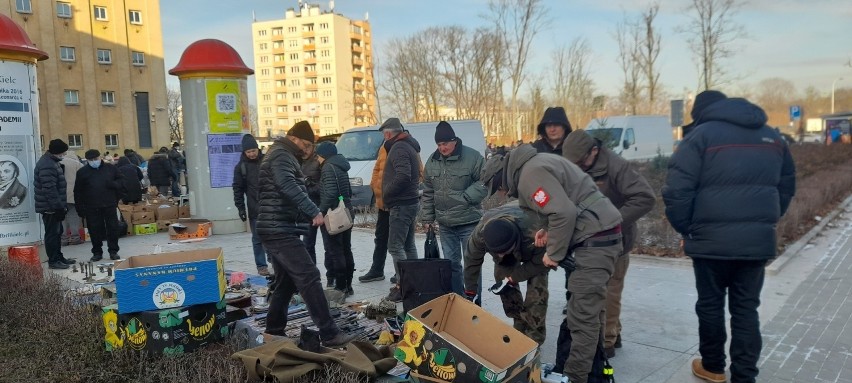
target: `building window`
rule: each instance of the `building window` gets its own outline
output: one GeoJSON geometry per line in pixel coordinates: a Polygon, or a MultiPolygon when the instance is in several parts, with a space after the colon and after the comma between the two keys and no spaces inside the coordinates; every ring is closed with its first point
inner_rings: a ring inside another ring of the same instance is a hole
{"type": "Polygon", "coordinates": [[[330,90],[323,90],[323,97],[332,97],[332,91],[330,90]]]}
{"type": "Polygon", "coordinates": [[[106,134],[105,137],[105,145],[107,148],[114,147],[118,147],[118,134],[106,134]]]}
{"type": "Polygon", "coordinates": [[[329,124],[331,124],[333,121],[333,117],[327,117],[329,116],[325,117],[324,118],[324,123],[329,124]]]}
{"type": "Polygon", "coordinates": [[[303,25],[303,31],[308,32],[313,31],[314,29],[314,25],[312,22],[311,24],[307,24],[303,25]]]}
{"type": "MultiPolygon", "coordinates": [[[[291,99],[300,99],[301,97],[300,92],[292,92],[291,95],[291,99]]],[[[294,109],[295,111],[295,106],[294,109]]]]}
{"type": "Polygon", "coordinates": [[[315,72],[316,70],[316,64],[310,64],[305,66],[305,71],[308,72],[315,72]]]}
{"type": "Polygon", "coordinates": [[[64,91],[65,103],[67,105],[75,105],[79,104],[79,91],[77,90],[66,90],[64,91]]]}
{"type": "Polygon", "coordinates": [[[291,53],[290,55],[290,59],[293,60],[298,60],[299,56],[298,53],[291,53]]]}
{"type": "Polygon", "coordinates": [[[320,37],[321,44],[327,44],[329,41],[329,37],[325,36],[320,37]]]}
{"type": "Polygon", "coordinates": [[[97,49],[97,60],[99,64],[111,64],[111,50],[107,49],[97,49]]]}
{"type": "Polygon", "coordinates": [[[324,104],[323,108],[325,108],[323,109],[329,111],[333,110],[333,104],[324,104]]]}
{"type": "Polygon", "coordinates": [[[57,17],[62,18],[72,18],[71,5],[70,3],[64,2],[57,2],[56,5],[56,9],[57,17]]]}
{"type": "Polygon", "coordinates": [[[17,12],[22,13],[32,13],[32,8],[31,1],[29,0],[16,0],[16,8],[17,12]]]}
{"type": "Polygon", "coordinates": [[[290,81],[290,85],[293,86],[300,86],[300,80],[298,79],[291,79],[290,81]]]}
{"type": "Polygon", "coordinates": [[[100,21],[104,21],[108,20],[107,15],[107,8],[105,7],[98,6],[94,6],[94,17],[95,19],[100,21]]]}
{"type": "Polygon", "coordinates": [[[282,54],[275,54],[274,57],[274,61],[276,62],[280,62],[284,61],[284,55],[282,54]]]}
{"type": "Polygon", "coordinates": [[[132,24],[142,24],[141,11],[135,10],[130,10],[129,13],[129,22],[132,24]]]}
{"type": "Polygon", "coordinates": [[[269,69],[261,69],[261,75],[269,75],[269,69]]]}
{"type": "Polygon", "coordinates": [[[300,46],[299,45],[298,40],[289,40],[288,44],[291,48],[300,46]]]}
{"type": "Polygon", "coordinates": [[[282,35],[283,31],[283,28],[279,27],[277,28],[272,28],[272,35],[274,36],[278,35],[282,35]]]}
{"type": "Polygon", "coordinates": [[[101,103],[104,105],[114,105],[115,103],[115,92],[113,91],[103,91],[99,94],[101,94],[101,103]]]}
{"type": "Polygon", "coordinates": [[[287,100],[286,93],[276,93],[276,100],[287,100]]]}
{"type": "Polygon", "coordinates": [[[307,97],[310,98],[317,98],[317,91],[308,91],[307,93],[307,97]]]}
{"type": "Polygon", "coordinates": [[[322,79],[322,83],[325,84],[331,84],[331,77],[323,77],[322,79]]]}
{"type": "Polygon", "coordinates": [[[293,66],[289,69],[291,69],[291,73],[299,73],[300,71],[300,67],[298,66],[293,66]]]}
{"type": "Polygon", "coordinates": [[[268,62],[268,58],[270,57],[266,56],[261,56],[260,60],[262,63],[266,63],[268,62]]]}
{"type": "Polygon", "coordinates": [[[276,80],[275,85],[276,88],[283,87],[287,86],[286,85],[286,81],[284,80],[276,80]]]}
{"type": "Polygon", "coordinates": [[[280,113],[286,113],[287,111],[287,106],[285,105],[283,106],[278,106],[277,108],[277,112],[280,113]]]}
{"type": "Polygon", "coordinates": [[[271,95],[269,94],[264,94],[262,97],[263,100],[266,101],[270,101],[271,99],[271,95]]]}
{"type": "Polygon", "coordinates": [[[286,68],[284,67],[276,67],[275,70],[275,74],[286,74],[286,68]]]}
{"type": "Polygon", "coordinates": [[[75,47],[72,47],[60,46],[60,60],[63,61],[76,61],[75,47]]]}
{"type": "Polygon", "coordinates": [[[68,143],[69,147],[75,148],[79,148],[83,146],[83,143],[82,134],[69,134],[68,137],[68,143]]]}
{"type": "Polygon", "coordinates": [[[288,32],[290,33],[294,33],[297,32],[297,28],[293,26],[292,26],[288,28],[288,32]]]}
{"type": "Polygon", "coordinates": [[[331,69],[331,65],[329,63],[326,63],[322,64],[322,69],[325,71],[330,71],[331,69]]]}
{"type": "Polygon", "coordinates": [[[317,83],[317,79],[314,77],[312,77],[307,79],[307,83],[310,85],[316,85],[317,83]]]}
{"type": "Polygon", "coordinates": [[[263,109],[263,113],[266,114],[271,114],[272,112],[272,108],[270,107],[264,107],[263,109]]]}
{"type": "Polygon", "coordinates": [[[295,112],[299,112],[301,111],[301,107],[300,105],[297,105],[293,106],[293,111],[295,112]]]}
{"type": "Polygon", "coordinates": [[[266,43],[260,43],[259,45],[259,49],[262,50],[266,50],[268,48],[268,44],[266,43]]]}
{"type": "Polygon", "coordinates": [[[270,82],[266,81],[265,81],[261,83],[261,89],[269,89],[271,85],[270,82]]]}
{"type": "Polygon", "coordinates": [[[272,121],[270,120],[264,120],[264,126],[272,126],[272,121]]]}
{"type": "Polygon", "coordinates": [[[329,24],[327,23],[320,23],[320,29],[327,29],[329,28],[329,24]]]}
{"type": "Polygon", "coordinates": [[[265,30],[258,30],[258,35],[261,36],[265,36],[267,35],[267,31],[265,30]]]}

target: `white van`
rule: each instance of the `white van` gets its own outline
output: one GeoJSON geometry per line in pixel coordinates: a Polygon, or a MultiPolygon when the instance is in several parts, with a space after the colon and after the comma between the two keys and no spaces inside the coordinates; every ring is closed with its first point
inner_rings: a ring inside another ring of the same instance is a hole
{"type": "Polygon", "coordinates": [[[674,130],[670,125],[668,116],[660,115],[639,115],[635,116],[615,116],[595,119],[590,122],[585,129],[590,134],[601,141],[608,148],[628,160],[646,161],[652,159],[658,155],[671,156],[674,150],[674,130]]]}
{"type": "MultiPolygon", "coordinates": [[[[346,157],[351,166],[349,173],[353,195],[352,202],[354,206],[370,206],[374,204],[373,194],[369,184],[371,180],[373,171],[380,147],[383,142],[383,135],[378,126],[351,128],[340,135],[336,143],[338,153],[346,157]]],[[[473,148],[484,155],[486,148],[483,129],[480,120],[454,120],[449,122],[455,133],[462,141],[463,145],[473,148]]],[[[421,148],[420,155],[424,164],[437,148],[434,138],[435,129],[439,122],[425,122],[423,123],[403,123],[404,128],[417,140],[421,148]]]]}

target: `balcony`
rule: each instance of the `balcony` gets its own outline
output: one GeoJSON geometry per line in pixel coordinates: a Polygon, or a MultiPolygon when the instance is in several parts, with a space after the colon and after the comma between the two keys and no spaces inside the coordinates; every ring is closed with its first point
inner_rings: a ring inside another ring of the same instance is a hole
{"type": "Polygon", "coordinates": [[[353,44],[352,47],[352,52],[357,53],[361,53],[363,52],[363,48],[359,45],[353,44]]]}
{"type": "Polygon", "coordinates": [[[352,77],[355,78],[362,78],[364,77],[364,73],[356,70],[357,71],[352,71],[352,77]]]}
{"type": "MultiPolygon", "coordinates": [[[[274,75],[274,79],[277,80],[286,80],[287,78],[287,74],[285,73],[277,73],[274,75]]],[[[284,87],[279,87],[282,88],[286,88],[286,86],[284,87]]]]}
{"type": "Polygon", "coordinates": [[[283,54],[285,53],[285,49],[283,45],[284,44],[280,44],[278,48],[274,47],[272,49],[273,54],[283,54]]]}
{"type": "Polygon", "coordinates": [[[365,86],[362,84],[357,83],[353,85],[355,86],[354,87],[355,91],[363,91],[365,90],[365,86]]]}
{"type": "Polygon", "coordinates": [[[309,84],[311,83],[307,84],[306,83],[305,88],[308,90],[317,90],[318,88],[318,84],[309,84]]]}
{"type": "Polygon", "coordinates": [[[304,73],[304,77],[317,77],[318,74],[317,71],[313,70],[315,71],[305,71],[304,73]]]}
{"type": "Polygon", "coordinates": [[[359,41],[363,39],[363,35],[360,33],[358,33],[351,31],[349,36],[351,40],[359,40],[359,41]]]}
{"type": "Polygon", "coordinates": [[[303,31],[302,33],[302,37],[304,38],[308,38],[316,36],[314,31],[303,31]]]}
{"type": "Polygon", "coordinates": [[[306,51],[312,51],[316,50],[316,44],[304,44],[303,46],[303,50],[306,51]]]}
{"type": "Polygon", "coordinates": [[[303,61],[304,61],[305,64],[314,64],[318,61],[317,60],[315,57],[305,57],[303,61]]]}
{"type": "Polygon", "coordinates": [[[305,99],[308,104],[314,103],[314,104],[319,102],[319,99],[315,97],[310,97],[305,99]]]}
{"type": "Polygon", "coordinates": [[[363,66],[363,62],[364,63],[362,59],[356,58],[353,57],[353,65],[359,66],[363,66]]]}

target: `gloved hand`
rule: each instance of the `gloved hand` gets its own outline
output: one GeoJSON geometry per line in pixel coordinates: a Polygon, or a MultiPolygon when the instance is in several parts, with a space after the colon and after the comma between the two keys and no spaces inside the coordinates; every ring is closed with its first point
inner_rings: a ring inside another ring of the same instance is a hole
{"type": "Polygon", "coordinates": [[[58,209],[54,210],[55,217],[57,220],[62,221],[65,219],[67,213],[67,209],[58,209]]]}
{"type": "Polygon", "coordinates": [[[240,219],[244,222],[247,220],[247,216],[245,211],[244,210],[240,210],[238,213],[240,219]]]}
{"type": "Polygon", "coordinates": [[[502,295],[512,290],[513,289],[517,289],[517,287],[514,282],[513,282],[508,278],[504,278],[503,280],[495,283],[489,290],[491,292],[497,295],[502,295]]]}
{"type": "Polygon", "coordinates": [[[563,268],[569,273],[573,272],[576,268],[574,256],[568,255],[559,262],[559,266],[563,268]]]}
{"type": "Polygon", "coordinates": [[[77,213],[79,217],[84,218],[86,217],[86,213],[85,209],[78,206],[76,210],[77,213]]]}

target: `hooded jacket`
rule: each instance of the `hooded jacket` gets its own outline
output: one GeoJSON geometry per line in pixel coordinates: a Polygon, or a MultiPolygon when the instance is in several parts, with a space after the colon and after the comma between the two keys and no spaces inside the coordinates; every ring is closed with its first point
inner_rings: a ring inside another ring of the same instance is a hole
{"type": "Polygon", "coordinates": [[[64,172],[60,164],[60,159],[48,152],[45,152],[36,163],[34,170],[34,191],[35,209],[37,213],[64,211],[67,209],[67,196],[66,181],[64,176],[64,172]]]}
{"type": "Polygon", "coordinates": [[[482,216],[481,203],[487,194],[486,188],[479,180],[485,160],[480,153],[473,149],[463,145],[459,138],[454,151],[445,159],[437,149],[425,164],[424,175],[424,184],[421,215],[421,221],[429,223],[437,220],[440,225],[451,227],[472,224],[478,222],[482,216]]]}
{"type": "Polygon", "coordinates": [[[273,142],[260,165],[259,178],[258,213],[256,226],[258,235],[265,240],[272,240],[301,235],[307,233],[310,221],[320,213],[319,208],[309,199],[304,182],[304,176],[297,158],[301,158],[303,152],[291,141],[285,137],[279,137],[273,142]]]}
{"type": "Polygon", "coordinates": [[[669,164],[666,182],[662,192],[666,207],[666,214],[672,227],[684,237],[684,251],[689,257],[725,260],[766,260],[776,256],[776,223],[786,211],[795,192],[795,167],[785,140],[773,129],[766,126],[767,116],[762,109],[744,99],[728,98],[711,104],[698,116],[694,130],[680,143],[669,164]]]}
{"type": "Polygon", "coordinates": [[[600,232],[614,228],[622,222],[621,215],[615,207],[598,189],[590,176],[563,157],[540,154],[530,145],[522,145],[505,156],[504,177],[507,183],[508,195],[518,198],[519,206],[533,215],[536,219],[533,224],[533,228],[543,228],[547,230],[548,237],[561,240],[549,240],[546,246],[548,255],[553,261],[558,262],[565,258],[569,249],[600,232]]]}
{"type": "Polygon", "coordinates": [[[389,209],[396,206],[404,206],[417,204],[419,199],[418,187],[421,175],[420,171],[419,144],[408,132],[402,132],[385,142],[384,146],[388,153],[382,180],[382,196],[385,207],[389,209]]]}
{"type": "Polygon", "coordinates": [[[69,150],[60,162],[63,169],[66,183],[66,202],[70,204],[74,203],[73,189],[76,181],[76,174],[78,170],[84,166],[83,164],[77,156],[72,150],[69,150]]]}
{"type": "Polygon", "coordinates": [[[83,214],[88,210],[95,208],[100,208],[117,207],[119,199],[121,199],[124,193],[122,176],[114,165],[102,162],[100,166],[96,169],[88,165],[83,166],[77,173],[77,179],[74,188],[74,193],[77,212],[83,214]]]}
{"type": "Polygon", "coordinates": [[[351,168],[349,163],[343,155],[335,154],[324,161],[321,166],[320,194],[321,194],[319,207],[321,212],[327,213],[329,209],[337,208],[339,202],[338,196],[342,196],[346,206],[351,209],[351,189],[348,172],[351,168]]]}
{"type": "Polygon", "coordinates": [[[246,212],[249,218],[256,219],[258,215],[259,175],[259,169],[264,157],[263,153],[259,152],[257,158],[254,160],[249,159],[243,151],[240,158],[240,162],[235,166],[234,170],[232,186],[234,198],[234,203],[239,212],[246,212]]]}
{"type": "Polygon", "coordinates": [[[598,188],[619,211],[622,217],[623,254],[628,254],[634,246],[638,231],[636,223],[640,218],[652,210],[656,200],[655,194],[649,183],[635,168],[632,163],[624,159],[607,148],[602,147],[601,142],[597,139],[599,151],[597,159],[591,168],[587,172],[593,179],[598,188]]]}
{"type": "Polygon", "coordinates": [[[568,134],[572,132],[572,127],[565,112],[564,108],[560,107],[549,107],[546,110],[537,128],[537,133],[541,137],[532,144],[539,153],[550,153],[560,155],[562,155],[562,147],[563,143],[561,142],[555,147],[551,146],[547,139],[545,126],[549,124],[559,124],[563,126],[564,131],[563,140],[568,134]]]}
{"type": "Polygon", "coordinates": [[[142,188],[141,181],[144,176],[140,168],[130,162],[130,160],[126,157],[120,157],[116,166],[122,177],[122,182],[124,194],[122,200],[126,203],[132,203],[141,201],[142,197],[142,188]]]}
{"type": "Polygon", "coordinates": [[[311,156],[301,162],[301,170],[305,177],[305,184],[310,198],[315,204],[319,205],[321,196],[321,186],[320,182],[321,174],[321,168],[316,153],[312,153],[311,156]]]}
{"type": "Polygon", "coordinates": [[[170,186],[171,184],[170,178],[173,176],[171,162],[168,157],[167,153],[155,153],[149,160],[147,170],[148,177],[152,186],[170,186]]]}

